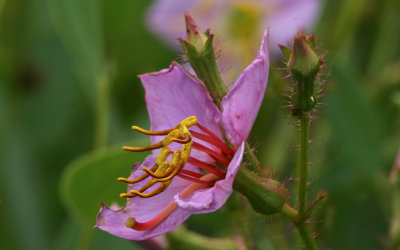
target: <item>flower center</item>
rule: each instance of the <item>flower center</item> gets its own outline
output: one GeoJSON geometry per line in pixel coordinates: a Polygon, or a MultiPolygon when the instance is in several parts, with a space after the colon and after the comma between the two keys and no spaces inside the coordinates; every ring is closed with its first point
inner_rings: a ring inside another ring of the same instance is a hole
{"type": "Polygon", "coordinates": [[[246,39],[253,38],[257,33],[260,24],[262,12],[263,6],[259,6],[252,2],[248,2],[242,1],[244,2],[238,2],[232,5],[229,15],[228,29],[231,35],[232,35],[239,39],[246,39]]]}
{"type": "MultiPolygon", "coordinates": [[[[136,152],[140,152],[149,150],[160,149],[155,163],[150,169],[142,165],[143,174],[135,179],[119,178],[117,180],[132,184],[148,180],[139,190],[131,190],[127,193],[120,194],[120,197],[132,198],[138,196],[144,198],[152,197],[166,190],[176,176],[192,182],[189,186],[180,193],[181,198],[185,198],[198,189],[209,186],[213,186],[216,180],[225,178],[227,168],[234,154],[234,150],[227,145],[213,133],[204,127],[197,123],[197,117],[191,116],[182,121],[176,126],[170,129],[162,131],[148,131],[133,125],[132,129],[147,135],[160,136],[165,136],[164,139],[155,144],[143,147],[123,147],[124,150],[136,152]],[[191,155],[192,150],[196,150],[205,153],[213,159],[211,164],[198,159],[191,155]],[[200,169],[200,173],[184,169],[186,162],[200,169]],[[180,151],[179,149],[172,152],[168,146],[173,143],[177,143],[182,145],[180,151]],[[189,129],[194,127],[195,126],[202,132],[197,132],[189,129]],[[146,190],[158,184],[156,188],[149,192],[146,190]],[[193,141],[192,138],[196,138],[206,144],[193,141]],[[166,160],[170,157],[170,161],[166,160]]],[[[142,223],[136,222],[133,218],[129,218],[126,226],[136,230],[147,230],[161,223],[176,207],[175,203],[171,202],[156,216],[151,220],[146,223],[142,223]]]]}

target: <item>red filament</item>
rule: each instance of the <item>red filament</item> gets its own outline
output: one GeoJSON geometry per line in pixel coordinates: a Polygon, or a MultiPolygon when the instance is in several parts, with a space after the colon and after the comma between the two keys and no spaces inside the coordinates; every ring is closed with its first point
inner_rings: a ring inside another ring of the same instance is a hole
{"type": "Polygon", "coordinates": [[[195,137],[201,140],[209,143],[221,149],[224,154],[233,156],[234,154],[234,152],[225,144],[217,137],[213,137],[199,133],[194,131],[190,131],[191,134],[195,137]]]}
{"type": "Polygon", "coordinates": [[[205,170],[216,175],[217,176],[222,179],[225,178],[225,173],[222,172],[218,170],[213,166],[204,162],[199,160],[192,157],[189,157],[188,162],[189,163],[197,167],[205,170]]]}
{"type": "Polygon", "coordinates": [[[226,166],[228,166],[230,161],[223,155],[216,152],[196,142],[193,142],[192,146],[193,148],[208,154],[209,155],[215,159],[222,163],[226,166]]]}
{"type": "Polygon", "coordinates": [[[180,173],[177,176],[183,179],[185,179],[189,181],[204,185],[209,186],[215,185],[213,184],[216,182],[206,181],[205,181],[198,179],[188,176],[184,175],[180,173]]]}

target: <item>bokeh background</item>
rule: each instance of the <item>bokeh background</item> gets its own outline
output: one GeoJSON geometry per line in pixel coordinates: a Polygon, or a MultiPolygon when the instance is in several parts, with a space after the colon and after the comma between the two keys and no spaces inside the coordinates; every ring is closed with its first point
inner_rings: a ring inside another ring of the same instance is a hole
{"type": "MultiPolygon", "coordinates": [[[[107,1],[103,0],[0,0],[0,245],[0,249],[140,249],[136,244],[92,228],[101,202],[124,204],[119,195],[126,187],[115,180],[120,176],[128,176],[132,164],[143,159],[146,155],[122,152],[121,145],[144,145],[148,140],[129,129],[134,124],[147,128],[149,123],[144,101],[144,91],[136,75],[165,68],[182,55],[149,31],[145,23],[145,12],[153,2],[140,0],[107,1]]],[[[329,93],[323,101],[328,104],[321,112],[321,118],[315,121],[312,128],[311,179],[310,190],[314,198],[321,189],[330,194],[313,215],[313,226],[321,247],[328,249],[388,249],[395,246],[390,235],[390,225],[397,219],[393,215],[393,187],[387,179],[400,143],[400,2],[396,0],[324,0],[313,30],[317,35],[320,51],[327,51],[329,93]]],[[[282,66],[278,59],[273,61],[265,99],[252,133],[250,141],[257,149],[256,153],[275,178],[279,179],[292,189],[295,184],[294,175],[296,132],[283,105],[281,93],[287,82],[280,80],[282,73],[273,69],[282,66]]],[[[260,249],[291,249],[296,244],[294,227],[281,215],[266,217],[253,213],[244,199],[235,194],[225,207],[212,214],[194,215],[186,222],[186,227],[205,236],[216,237],[233,237],[241,232],[246,232],[260,249]],[[238,201],[244,204],[239,213],[235,206],[238,201]]]]}

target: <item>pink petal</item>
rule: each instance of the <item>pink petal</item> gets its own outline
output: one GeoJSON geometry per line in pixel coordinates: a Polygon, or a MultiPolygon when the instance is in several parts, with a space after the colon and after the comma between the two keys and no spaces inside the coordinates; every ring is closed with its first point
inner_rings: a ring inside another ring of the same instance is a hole
{"type": "MultiPolygon", "coordinates": [[[[151,122],[151,130],[155,131],[169,129],[175,126],[184,119],[190,116],[197,116],[198,123],[210,130],[220,138],[222,138],[219,126],[220,118],[220,112],[217,107],[213,102],[208,92],[198,79],[189,74],[181,65],[173,62],[169,69],[165,69],[159,72],[140,75],[146,93],[145,98],[151,122]]],[[[157,136],[152,136],[152,143],[158,142],[161,138],[157,136]]]]}
{"type": "MultiPolygon", "coordinates": [[[[175,177],[169,187],[163,192],[151,198],[145,198],[135,197],[127,200],[125,208],[115,211],[103,205],[97,217],[97,221],[96,226],[101,229],[119,237],[122,237],[131,240],[142,240],[156,236],[170,231],[187,219],[191,213],[178,208],[173,211],[165,220],[151,230],[141,231],[137,231],[126,227],[125,223],[128,218],[132,217],[139,222],[145,222],[151,219],[159,213],[166,206],[172,201],[174,196],[188,186],[191,182],[175,177]]],[[[141,170],[141,166],[151,166],[155,163],[156,155],[150,155],[143,164],[139,163],[134,165],[130,179],[136,178],[145,173],[141,170]]],[[[150,177],[140,182],[132,185],[128,185],[128,192],[132,189],[138,189],[150,180],[150,177]]],[[[150,192],[157,187],[149,188],[145,193],[150,192]]]]}
{"type": "Polygon", "coordinates": [[[263,99],[268,80],[269,67],[268,36],[268,28],[264,34],[261,46],[257,57],[245,70],[240,76],[228,94],[222,99],[222,120],[223,126],[226,131],[228,137],[233,144],[237,145],[246,140],[250,132],[257,115],[263,99]]]}
{"type": "Polygon", "coordinates": [[[290,0],[280,4],[279,10],[275,13],[271,15],[267,16],[267,22],[270,27],[270,36],[271,38],[270,43],[272,46],[271,50],[277,51],[278,49],[277,44],[287,45],[289,41],[291,41],[298,31],[302,29],[310,29],[312,25],[315,21],[318,15],[320,4],[320,0],[290,0]]]}
{"type": "Polygon", "coordinates": [[[185,211],[179,208],[176,209],[162,222],[159,225],[152,229],[144,231],[137,231],[126,227],[125,223],[128,218],[133,217],[122,210],[118,211],[114,211],[103,205],[97,217],[97,224],[96,226],[102,230],[114,235],[120,237],[130,240],[143,240],[157,236],[168,232],[172,230],[185,221],[191,214],[189,211],[185,211]]]}
{"type": "Polygon", "coordinates": [[[242,142],[240,146],[237,150],[235,154],[228,167],[228,170],[225,179],[217,181],[213,187],[196,191],[190,197],[186,199],[182,199],[178,194],[174,196],[175,203],[182,209],[191,213],[205,213],[212,212],[218,209],[224,205],[226,201],[232,193],[232,187],[234,179],[238,171],[241,164],[244,150],[244,142],[242,142]]]}
{"type": "MultiPolygon", "coordinates": [[[[151,130],[156,131],[169,129],[174,127],[184,119],[190,116],[196,116],[199,124],[205,127],[220,138],[222,138],[219,125],[220,119],[220,111],[213,102],[207,90],[198,79],[193,76],[182,66],[173,62],[169,69],[165,69],[159,72],[140,75],[146,93],[145,98],[151,122],[151,130]]],[[[192,152],[191,156],[209,163],[213,163],[215,161],[205,153],[196,150],[192,152]]],[[[151,143],[159,142],[163,138],[159,136],[151,136],[151,143]]],[[[194,138],[194,141],[198,142],[214,150],[218,150],[213,146],[194,138]]],[[[175,143],[170,145],[171,150],[175,150],[181,148],[180,144],[175,143]]],[[[195,126],[190,129],[199,132],[201,131],[195,126]]]]}

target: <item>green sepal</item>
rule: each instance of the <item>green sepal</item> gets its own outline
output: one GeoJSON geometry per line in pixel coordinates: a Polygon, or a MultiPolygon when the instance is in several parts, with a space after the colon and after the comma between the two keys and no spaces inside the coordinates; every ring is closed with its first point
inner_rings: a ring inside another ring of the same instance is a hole
{"type": "Polygon", "coordinates": [[[288,59],[287,66],[294,76],[310,77],[314,77],[318,72],[322,63],[317,54],[315,50],[315,35],[307,36],[301,34],[297,34],[293,41],[290,58],[288,59]]]}
{"type": "Polygon", "coordinates": [[[259,213],[267,215],[276,213],[281,212],[282,208],[284,204],[287,199],[287,191],[285,187],[279,182],[275,180],[268,178],[258,176],[254,173],[247,169],[243,167],[241,167],[235,179],[234,185],[234,189],[244,195],[248,200],[254,210],[259,213]]]}
{"type": "Polygon", "coordinates": [[[290,49],[288,47],[278,44],[278,45],[281,50],[281,51],[283,54],[287,62],[289,60],[291,53],[290,49]]]}

